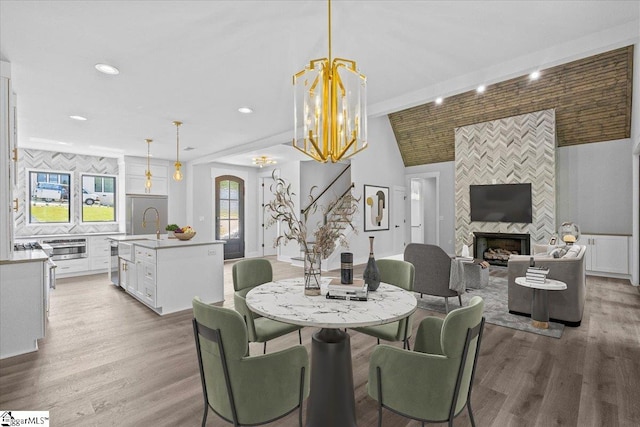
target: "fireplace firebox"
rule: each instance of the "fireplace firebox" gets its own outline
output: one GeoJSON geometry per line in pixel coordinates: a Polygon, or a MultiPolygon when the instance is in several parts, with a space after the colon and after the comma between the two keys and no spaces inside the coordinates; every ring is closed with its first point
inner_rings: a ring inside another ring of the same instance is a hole
{"type": "Polygon", "coordinates": [[[506,266],[510,255],[514,254],[521,255],[530,255],[530,234],[500,233],[492,233],[474,232],[474,258],[482,259],[493,265],[506,266]]]}

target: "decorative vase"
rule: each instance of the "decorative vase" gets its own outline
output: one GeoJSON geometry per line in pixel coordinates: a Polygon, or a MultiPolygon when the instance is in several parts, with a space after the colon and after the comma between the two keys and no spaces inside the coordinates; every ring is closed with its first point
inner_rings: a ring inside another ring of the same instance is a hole
{"type": "Polygon", "coordinates": [[[304,281],[305,295],[314,296],[320,295],[321,269],[321,259],[319,254],[311,251],[306,251],[304,257],[304,281]]]}
{"type": "Polygon", "coordinates": [[[353,254],[349,252],[342,252],[341,255],[341,284],[353,284],[353,254]]]}
{"type": "Polygon", "coordinates": [[[370,243],[370,253],[366,268],[365,269],[363,274],[363,278],[365,282],[368,286],[368,291],[375,291],[379,287],[380,283],[380,273],[374,258],[373,246],[374,238],[373,236],[369,237],[370,243]]]}
{"type": "Polygon", "coordinates": [[[462,247],[461,257],[469,257],[470,255],[470,250],[468,245],[464,244],[462,247]]]}

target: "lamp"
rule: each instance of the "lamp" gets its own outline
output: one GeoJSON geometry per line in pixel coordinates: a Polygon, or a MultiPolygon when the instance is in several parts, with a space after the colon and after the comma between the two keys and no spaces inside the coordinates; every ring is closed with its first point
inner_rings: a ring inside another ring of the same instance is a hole
{"type": "Polygon", "coordinates": [[[146,179],[145,184],[145,192],[148,193],[150,192],[152,186],[152,182],[151,180],[152,174],[150,170],[150,145],[153,140],[151,139],[144,139],[147,144],[147,169],[145,172],[146,179]]]}
{"type": "Polygon", "coordinates": [[[311,60],[308,66],[293,76],[294,94],[294,135],[292,146],[319,162],[336,162],[350,157],[367,147],[366,81],[366,77],[358,72],[355,61],[339,58],[331,59],[331,1],[328,0],[328,37],[329,56],[325,58],[311,60]]]}
{"type": "Polygon", "coordinates": [[[176,154],[175,171],[173,175],[173,179],[176,181],[181,181],[183,178],[183,174],[180,169],[182,165],[180,161],[179,160],[179,126],[183,123],[179,121],[173,121],[173,123],[176,127],[176,137],[177,141],[176,148],[176,154]]]}
{"type": "Polygon", "coordinates": [[[252,159],[252,164],[257,165],[261,168],[262,168],[266,165],[270,165],[275,164],[278,162],[266,156],[260,156],[260,157],[252,159]]]}

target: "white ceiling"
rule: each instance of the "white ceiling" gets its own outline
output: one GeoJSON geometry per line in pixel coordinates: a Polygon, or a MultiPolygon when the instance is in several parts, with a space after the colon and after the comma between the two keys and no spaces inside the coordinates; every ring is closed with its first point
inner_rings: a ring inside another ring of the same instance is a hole
{"type": "MultiPolygon", "coordinates": [[[[18,95],[19,146],[105,155],[146,156],[145,137],[154,139],[151,150],[154,158],[171,159],[175,158],[175,119],[185,122],[180,129],[181,146],[196,149],[180,153],[181,160],[216,159],[247,151],[243,159],[270,151],[263,148],[289,141],[292,134],[292,75],[312,59],[327,56],[327,9],[325,0],[267,1],[0,1],[0,58],[11,63],[14,89],[18,95]],[[102,62],[117,66],[122,74],[110,77],[95,71],[94,64],[102,62]],[[244,115],[237,112],[239,106],[251,106],[255,114],[244,115]],[[68,118],[75,114],[89,118],[83,123],[68,118]]],[[[451,82],[474,73],[479,81],[487,71],[533,52],[540,52],[619,27],[637,26],[640,15],[638,1],[338,1],[333,2],[333,55],[356,60],[362,72],[368,76],[368,111],[380,115],[432,100],[451,82]]]]}

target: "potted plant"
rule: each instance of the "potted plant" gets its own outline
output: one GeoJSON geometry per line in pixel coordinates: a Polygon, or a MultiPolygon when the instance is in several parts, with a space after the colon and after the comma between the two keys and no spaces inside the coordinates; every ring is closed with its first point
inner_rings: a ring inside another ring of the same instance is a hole
{"type": "Polygon", "coordinates": [[[174,231],[179,229],[179,226],[176,224],[168,224],[165,228],[165,229],[170,235],[175,237],[174,231]]]}

